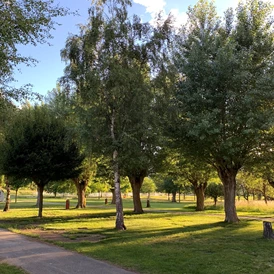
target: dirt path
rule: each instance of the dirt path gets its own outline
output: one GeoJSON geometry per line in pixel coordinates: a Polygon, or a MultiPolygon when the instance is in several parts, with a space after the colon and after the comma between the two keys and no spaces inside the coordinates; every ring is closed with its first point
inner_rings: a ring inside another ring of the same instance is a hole
{"type": "Polygon", "coordinates": [[[134,272],[127,271],[116,266],[87,257],[74,252],[68,251],[60,247],[45,243],[39,242],[25,236],[7,231],[9,230],[0,229],[0,263],[6,263],[17,266],[22,268],[31,274],[74,274],[78,273],[85,274],[134,274],[134,272]]]}

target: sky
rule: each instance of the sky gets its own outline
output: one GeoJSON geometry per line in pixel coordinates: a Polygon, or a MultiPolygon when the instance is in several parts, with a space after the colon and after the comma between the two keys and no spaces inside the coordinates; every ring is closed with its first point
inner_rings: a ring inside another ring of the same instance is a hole
{"type": "MultiPolygon", "coordinates": [[[[79,33],[77,25],[87,23],[88,15],[88,9],[91,4],[91,0],[56,0],[57,3],[68,8],[73,11],[78,10],[79,16],[74,16],[70,15],[57,20],[61,25],[57,26],[55,30],[50,33],[55,37],[48,42],[52,45],[50,46],[46,44],[34,47],[29,45],[23,46],[19,46],[18,50],[21,55],[35,58],[39,62],[35,65],[30,66],[20,65],[14,74],[16,81],[10,84],[17,88],[26,84],[32,84],[32,91],[45,95],[54,88],[56,87],[57,80],[63,75],[63,71],[65,67],[65,63],[61,61],[60,52],[65,46],[66,38],[71,34],[75,34],[79,33]]],[[[195,0],[133,0],[132,12],[140,16],[144,22],[151,21],[156,13],[162,9],[166,15],[171,11],[178,18],[178,22],[183,22],[186,17],[186,11],[189,6],[194,6],[197,1],[195,0]]],[[[236,7],[239,0],[215,0],[215,5],[220,16],[229,7],[236,7]]]]}

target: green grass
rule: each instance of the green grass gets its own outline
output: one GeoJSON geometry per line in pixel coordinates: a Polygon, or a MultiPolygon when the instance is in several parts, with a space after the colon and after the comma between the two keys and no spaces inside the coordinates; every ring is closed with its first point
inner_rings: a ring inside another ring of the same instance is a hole
{"type": "MultiPolygon", "coordinates": [[[[11,204],[11,212],[0,212],[1,226],[20,233],[23,228],[41,228],[47,230],[64,230],[67,237],[76,240],[79,233],[94,234],[99,234],[105,237],[98,242],[60,242],[56,244],[95,258],[104,260],[141,273],[161,274],[166,273],[197,273],[210,274],[220,273],[224,274],[241,273],[255,274],[260,273],[274,273],[274,258],[273,253],[274,241],[263,239],[262,234],[262,220],[243,219],[237,224],[227,224],[223,222],[224,216],[222,202],[215,208],[210,200],[206,202],[206,210],[202,212],[195,212],[195,201],[189,199],[181,203],[173,204],[163,199],[151,200],[152,208],[148,209],[144,208],[146,214],[136,215],[132,214],[132,200],[128,198],[123,201],[125,212],[125,223],[127,230],[119,233],[113,229],[115,224],[115,205],[104,205],[104,199],[88,199],[88,209],[75,209],[65,210],[65,198],[45,198],[44,219],[37,218],[37,209],[33,206],[35,199],[31,201],[20,199],[17,205],[11,204]]],[[[274,204],[270,203],[266,207],[262,202],[242,202],[237,203],[239,216],[272,217],[274,212],[274,204]]],[[[31,236],[35,236],[34,231],[31,236]]]]}
{"type": "Polygon", "coordinates": [[[4,263],[0,263],[0,273],[3,274],[26,274],[28,273],[23,270],[14,266],[9,265],[4,263]]]}

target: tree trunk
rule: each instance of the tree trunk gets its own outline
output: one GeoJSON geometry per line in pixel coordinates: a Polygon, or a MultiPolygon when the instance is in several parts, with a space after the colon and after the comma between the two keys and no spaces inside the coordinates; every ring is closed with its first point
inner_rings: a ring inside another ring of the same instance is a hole
{"type": "Polygon", "coordinates": [[[172,192],[172,202],[174,203],[178,202],[176,200],[176,196],[177,192],[172,192]]]}
{"type": "Polygon", "coordinates": [[[239,169],[228,168],[218,167],[218,174],[224,186],[224,198],[225,218],[225,222],[234,223],[240,222],[237,215],[235,202],[236,192],[236,177],[238,170],[239,169]]]}
{"type": "Polygon", "coordinates": [[[150,202],[150,193],[151,192],[147,193],[147,206],[145,207],[150,208],[151,207],[150,202]]]}
{"type": "Polygon", "coordinates": [[[272,224],[270,222],[264,221],[263,222],[263,234],[264,238],[273,239],[274,237],[272,228],[272,224]]]}
{"type": "MultiPolygon", "coordinates": [[[[124,223],[123,208],[121,193],[120,184],[120,178],[118,158],[118,150],[114,149],[112,157],[113,162],[114,182],[115,191],[116,209],[116,221],[115,228],[118,230],[125,230],[126,228],[124,223]]],[[[115,128],[115,109],[113,109],[113,112],[111,117],[110,130],[111,138],[114,145],[116,143],[115,128]]]]}
{"type": "Polygon", "coordinates": [[[204,211],[204,203],[205,197],[204,195],[207,184],[208,183],[200,183],[196,189],[195,187],[195,193],[197,198],[196,201],[196,211],[204,211]]]}
{"type": "Polygon", "coordinates": [[[43,196],[44,186],[43,184],[39,184],[38,189],[39,187],[39,193],[38,191],[39,195],[39,204],[38,217],[41,217],[42,219],[43,204],[43,196]]]}
{"type": "Polygon", "coordinates": [[[86,195],[85,197],[86,192],[86,188],[88,184],[88,180],[81,180],[78,178],[73,179],[73,180],[75,184],[77,191],[78,202],[77,203],[76,208],[85,208],[86,206],[86,195]]]}
{"type": "Polygon", "coordinates": [[[18,187],[15,191],[15,203],[17,203],[18,193],[18,187]]]}
{"type": "Polygon", "coordinates": [[[264,182],[263,185],[263,191],[262,189],[264,198],[265,204],[269,203],[267,201],[267,196],[266,192],[267,192],[266,184],[264,182]]]}
{"type": "Polygon", "coordinates": [[[116,204],[115,192],[115,188],[113,187],[110,189],[112,194],[112,199],[111,204],[116,204]]]}
{"type": "Polygon", "coordinates": [[[40,196],[40,190],[38,186],[37,187],[37,196],[36,207],[39,207],[40,200],[39,202],[40,196]]]}
{"type": "Polygon", "coordinates": [[[118,151],[116,150],[114,150],[113,155],[113,159],[114,179],[115,189],[116,209],[116,224],[115,228],[118,230],[125,230],[126,228],[124,224],[123,207],[121,194],[120,183],[119,165],[118,162],[118,151]]]}
{"type": "Polygon", "coordinates": [[[214,205],[216,208],[217,202],[217,197],[214,197],[214,205]]]}
{"type": "Polygon", "coordinates": [[[128,176],[132,189],[133,194],[133,198],[134,210],[133,212],[137,214],[140,214],[144,212],[143,210],[141,201],[140,196],[140,190],[142,186],[145,177],[144,175],[140,175],[138,176],[128,176]]]}
{"type": "Polygon", "coordinates": [[[10,207],[10,187],[8,179],[7,178],[5,182],[6,186],[7,193],[6,196],[6,201],[5,206],[3,210],[4,211],[9,211],[10,207]]]}
{"type": "Polygon", "coordinates": [[[207,182],[201,183],[200,183],[196,180],[189,180],[192,185],[193,185],[195,194],[196,196],[196,211],[204,211],[204,205],[205,195],[204,195],[206,187],[207,187],[207,182]]]}

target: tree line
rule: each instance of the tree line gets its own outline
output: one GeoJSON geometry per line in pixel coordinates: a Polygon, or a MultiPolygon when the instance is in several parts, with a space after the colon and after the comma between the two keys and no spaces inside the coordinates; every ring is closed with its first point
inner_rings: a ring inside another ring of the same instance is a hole
{"type": "MultiPolygon", "coordinates": [[[[204,210],[204,195],[210,178],[218,176],[223,185],[225,222],[238,222],[235,200],[237,191],[236,177],[239,173],[260,178],[268,185],[273,186],[272,166],[273,148],[273,52],[273,23],[271,19],[272,7],[269,2],[250,0],[240,2],[235,10],[229,8],[222,17],[218,15],[213,2],[200,0],[192,7],[188,7],[188,20],[181,28],[176,27],[172,13],[165,17],[159,13],[153,24],[143,23],[139,15],[129,15],[130,0],[94,1],[89,10],[89,19],[87,24],[79,28],[79,33],[68,37],[60,56],[66,64],[64,75],[59,79],[57,87],[49,95],[43,105],[15,107],[3,86],[1,97],[1,173],[19,179],[30,179],[36,183],[41,193],[50,181],[71,178],[77,188],[79,208],[85,205],[85,190],[91,177],[106,178],[112,183],[116,206],[116,229],[125,229],[121,191],[121,177],[128,177],[132,189],[135,213],[143,213],[139,190],[147,176],[164,176],[166,183],[183,178],[191,184],[197,197],[197,210],[204,210]]],[[[15,62],[3,64],[9,76],[15,62]]],[[[3,35],[3,53],[10,40],[3,35]]],[[[52,8],[51,3],[44,7],[44,12],[52,8]]],[[[7,8],[6,4],[0,7],[2,14],[7,8]]],[[[25,29],[31,33],[33,29],[25,25],[25,29]]],[[[62,9],[59,15],[66,15],[66,10],[62,9]]],[[[21,32],[15,28],[15,33],[21,37],[21,32]]],[[[42,203],[38,215],[42,217],[42,203]]],[[[41,1],[29,1],[30,5],[41,1]]],[[[53,27],[49,20],[47,27],[53,27]]],[[[27,7],[20,6],[21,11],[27,7]]]]}

